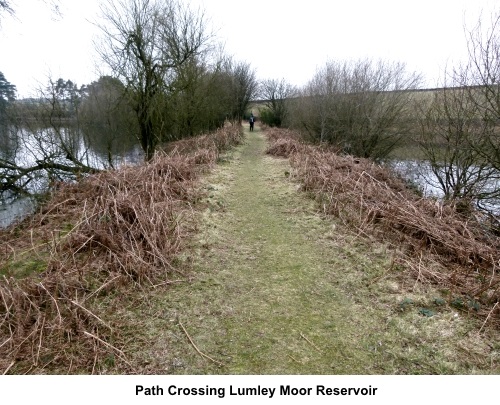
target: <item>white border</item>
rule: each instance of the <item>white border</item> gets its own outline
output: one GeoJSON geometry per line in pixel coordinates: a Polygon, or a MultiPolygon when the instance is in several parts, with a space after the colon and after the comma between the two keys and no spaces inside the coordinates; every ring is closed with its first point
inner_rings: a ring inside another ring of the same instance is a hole
{"type": "Polygon", "coordinates": [[[25,403],[36,404],[50,404],[65,403],[73,405],[82,404],[204,404],[254,404],[262,402],[273,404],[306,404],[310,402],[316,404],[402,404],[409,403],[446,404],[497,403],[500,375],[483,376],[291,376],[138,376],[0,376],[0,401],[5,404],[25,403]],[[331,388],[348,388],[377,388],[374,395],[317,395],[316,387],[321,385],[331,388]],[[207,387],[217,389],[218,395],[169,395],[167,389],[171,386],[187,388],[191,391],[207,387]],[[281,385],[296,388],[311,388],[310,395],[280,395],[281,385]],[[149,388],[151,394],[159,392],[158,388],[162,388],[164,395],[136,395],[137,386],[149,388]],[[260,389],[261,395],[230,395],[231,386],[233,391],[253,393],[260,389]],[[271,389],[275,390],[272,399],[270,393],[271,389]]]}

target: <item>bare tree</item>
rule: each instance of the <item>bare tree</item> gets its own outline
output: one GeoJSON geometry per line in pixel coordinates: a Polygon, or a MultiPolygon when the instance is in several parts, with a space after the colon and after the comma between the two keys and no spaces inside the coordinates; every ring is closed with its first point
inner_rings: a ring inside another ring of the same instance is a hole
{"type": "Polygon", "coordinates": [[[11,2],[7,0],[0,0],[0,11],[5,12],[6,12],[9,14],[13,14],[14,11],[11,5],[11,2]]]}
{"type": "Polygon", "coordinates": [[[234,62],[230,57],[226,62],[225,69],[231,82],[230,84],[231,102],[231,118],[241,123],[251,99],[257,94],[258,86],[255,71],[253,70],[248,62],[234,62]]]}
{"type": "MultiPolygon", "coordinates": [[[[11,0],[0,0],[0,18],[3,12],[12,16],[15,15],[15,6],[11,0]]],[[[54,14],[60,16],[61,12],[59,6],[59,0],[41,0],[45,3],[49,5],[51,9],[54,14]]]]}
{"type": "Polygon", "coordinates": [[[99,26],[103,34],[102,42],[98,46],[98,50],[104,62],[110,67],[113,74],[125,84],[135,111],[139,130],[139,139],[147,161],[152,158],[161,136],[160,132],[162,125],[156,120],[163,115],[159,109],[161,98],[170,92],[179,68],[205,50],[210,38],[206,31],[203,14],[194,12],[175,0],[160,1],[152,0],[109,0],[102,8],[102,22],[99,26]]]}
{"type": "Polygon", "coordinates": [[[443,192],[445,199],[454,200],[462,211],[469,212],[473,204],[492,212],[492,201],[498,203],[500,196],[500,132],[499,128],[500,116],[500,13],[492,18],[488,27],[481,18],[473,29],[466,31],[469,60],[445,73],[446,81],[444,88],[434,93],[432,102],[429,107],[424,107],[424,113],[421,120],[420,145],[434,175],[435,183],[443,192]]]}
{"type": "Polygon", "coordinates": [[[500,131],[498,125],[500,121],[500,11],[490,17],[489,25],[481,18],[473,29],[466,31],[469,60],[468,63],[454,70],[452,77],[454,85],[463,87],[467,89],[470,101],[476,104],[482,119],[489,122],[490,131],[484,133],[481,138],[482,142],[478,142],[472,145],[493,167],[500,171],[500,131]]]}
{"type": "Polygon", "coordinates": [[[195,135],[215,129],[224,125],[225,120],[231,110],[231,81],[229,76],[225,74],[221,60],[215,55],[210,54],[197,57],[186,63],[179,69],[173,88],[175,89],[165,101],[169,108],[164,110],[166,115],[165,119],[166,127],[169,137],[166,141],[195,135]]]}
{"type": "Polygon", "coordinates": [[[85,141],[95,151],[105,158],[106,165],[113,169],[121,158],[136,145],[137,123],[134,117],[134,112],[129,105],[124,86],[118,79],[107,76],[103,76],[85,87],[80,109],[80,123],[85,141]]]}
{"type": "Polygon", "coordinates": [[[334,129],[335,104],[340,93],[342,77],[334,71],[338,65],[333,63],[329,63],[317,72],[305,87],[299,91],[299,96],[292,104],[292,110],[291,125],[301,130],[302,134],[312,141],[326,142],[340,146],[346,142],[334,129]]]}
{"type": "Polygon", "coordinates": [[[379,61],[361,60],[354,62],[329,62],[323,69],[319,70],[303,92],[304,103],[308,106],[308,115],[300,114],[301,121],[294,123],[301,129],[307,131],[310,136],[320,141],[333,144],[353,155],[378,159],[386,157],[398,143],[402,139],[407,136],[411,128],[409,118],[412,94],[409,90],[417,88],[420,82],[420,75],[413,73],[408,73],[404,64],[379,61]]]}
{"type": "Polygon", "coordinates": [[[99,171],[98,165],[93,158],[88,147],[82,141],[81,131],[79,125],[79,112],[82,95],[81,89],[76,84],[69,80],[58,79],[57,81],[50,81],[46,89],[42,90],[39,98],[35,99],[29,115],[21,114],[28,109],[14,107],[11,111],[9,130],[12,147],[8,154],[0,155],[0,193],[35,194],[45,191],[53,181],[63,181],[73,179],[85,173],[91,173],[99,171]]]}
{"type": "Polygon", "coordinates": [[[445,200],[453,200],[464,214],[469,212],[475,202],[480,205],[500,197],[500,188],[490,186],[500,180],[500,174],[482,154],[484,138],[488,138],[491,130],[488,120],[482,119],[482,111],[470,96],[470,89],[465,87],[446,87],[436,91],[432,94],[433,100],[422,116],[420,130],[419,143],[425,158],[434,176],[430,177],[423,174],[427,181],[442,190],[445,200]]]}
{"type": "Polygon", "coordinates": [[[297,89],[284,79],[279,80],[275,79],[269,79],[263,81],[260,86],[260,96],[265,102],[266,109],[260,112],[261,119],[266,125],[281,127],[287,118],[288,110],[288,105],[292,97],[296,96],[297,89]]]}

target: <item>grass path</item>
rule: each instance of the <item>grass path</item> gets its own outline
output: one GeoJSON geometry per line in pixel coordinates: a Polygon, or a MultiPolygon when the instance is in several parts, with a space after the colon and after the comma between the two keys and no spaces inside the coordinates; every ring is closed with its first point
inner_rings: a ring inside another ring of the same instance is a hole
{"type": "MultiPolygon", "coordinates": [[[[318,215],[313,202],[297,190],[297,184],[290,180],[288,161],[265,156],[266,140],[257,126],[256,131],[247,135],[245,143],[236,149],[203,183],[207,193],[207,207],[200,215],[199,234],[184,259],[193,263],[192,283],[181,283],[151,302],[148,310],[156,319],[147,329],[152,343],[141,352],[147,358],[143,372],[186,374],[392,374],[492,372],[494,354],[470,332],[469,324],[446,309],[431,319],[419,315],[417,307],[402,312],[399,304],[406,296],[397,281],[384,276],[391,267],[391,255],[384,245],[360,240],[331,220],[324,220],[318,215]],[[485,367],[478,371],[478,364],[485,367]]],[[[428,296],[415,293],[411,301],[424,303],[428,296]]]]}

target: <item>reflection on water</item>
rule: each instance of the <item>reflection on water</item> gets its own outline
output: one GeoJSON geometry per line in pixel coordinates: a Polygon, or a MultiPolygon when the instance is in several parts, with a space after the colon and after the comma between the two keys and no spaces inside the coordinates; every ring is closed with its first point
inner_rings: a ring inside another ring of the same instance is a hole
{"type": "Polygon", "coordinates": [[[429,163],[420,161],[409,160],[405,161],[392,161],[387,164],[401,176],[412,184],[417,186],[424,196],[441,198],[445,195],[439,185],[437,179],[431,169],[429,163]]]}
{"type": "Polygon", "coordinates": [[[0,228],[3,228],[9,225],[15,221],[24,217],[35,209],[35,204],[33,200],[29,198],[17,198],[19,199],[7,200],[0,200],[0,228]]]}
{"type": "MultiPolygon", "coordinates": [[[[443,198],[444,194],[436,175],[432,170],[429,162],[412,160],[402,161],[395,161],[388,162],[388,166],[414,185],[417,186],[424,196],[428,197],[443,198]]],[[[500,179],[498,175],[496,178],[490,178],[479,186],[482,191],[492,191],[500,189],[500,179]]],[[[481,202],[481,207],[496,215],[500,215],[500,200],[492,200],[481,202]]]]}
{"type": "MultiPolygon", "coordinates": [[[[70,127],[54,129],[50,128],[16,128],[12,127],[7,131],[1,131],[0,138],[0,158],[12,162],[21,167],[29,167],[47,159],[56,163],[72,166],[73,164],[65,157],[70,153],[86,166],[102,169],[117,168],[124,164],[136,164],[142,162],[144,158],[142,150],[135,139],[129,136],[112,137],[103,132],[99,137],[97,133],[84,134],[79,127],[70,127]]],[[[0,228],[4,227],[34,211],[35,202],[29,198],[21,198],[15,199],[7,191],[0,195],[0,228]]],[[[31,178],[27,187],[28,191],[32,194],[38,194],[46,191],[50,182],[46,172],[41,172],[31,178]]],[[[60,179],[67,180],[72,176],[67,176],[60,179]]]]}

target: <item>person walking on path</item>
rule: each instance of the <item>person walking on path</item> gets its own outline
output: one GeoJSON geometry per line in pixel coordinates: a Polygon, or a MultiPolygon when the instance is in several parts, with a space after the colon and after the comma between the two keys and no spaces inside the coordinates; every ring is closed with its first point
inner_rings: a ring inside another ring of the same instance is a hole
{"type": "Polygon", "coordinates": [[[254,129],[254,123],[255,119],[253,115],[253,113],[251,113],[250,116],[249,121],[250,127],[250,131],[253,131],[254,129]]]}

